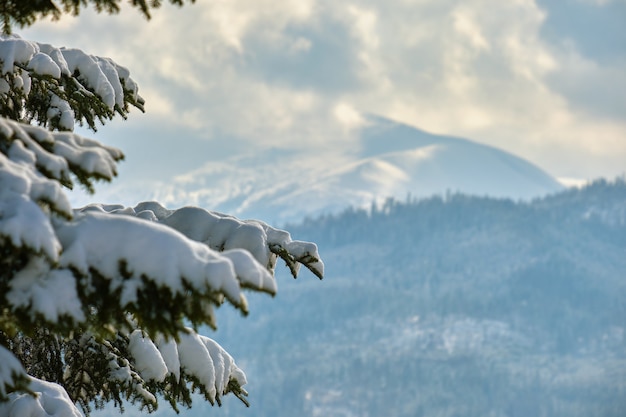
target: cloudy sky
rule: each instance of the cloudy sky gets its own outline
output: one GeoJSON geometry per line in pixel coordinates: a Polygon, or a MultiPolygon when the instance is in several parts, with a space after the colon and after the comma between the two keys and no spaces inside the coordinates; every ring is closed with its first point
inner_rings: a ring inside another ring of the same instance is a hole
{"type": "Polygon", "coordinates": [[[23,37],[60,46],[77,47],[95,55],[108,56],[130,69],[147,103],[147,113],[134,112],[127,121],[116,121],[89,135],[125,150],[128,157],[122,169],[122,177],[166,179],[243,150],[292,149],[325,162],[340,163],[355,145],[355,139],[368,114],[376,114],[435,133],[454,135],[501,148],[527,159],[559,178],[591,179],[601,177],[613,178],[626,172],[626,24],[626,0],[230,0],[201,0],[182,8],[168,6],[156,11],[148,23],[135,10],[125,9],[119,16],[105,16],[86,11],[77,18],[67,17],[58,22],[40,21],[28,30],[18,31],[23,37]]]}

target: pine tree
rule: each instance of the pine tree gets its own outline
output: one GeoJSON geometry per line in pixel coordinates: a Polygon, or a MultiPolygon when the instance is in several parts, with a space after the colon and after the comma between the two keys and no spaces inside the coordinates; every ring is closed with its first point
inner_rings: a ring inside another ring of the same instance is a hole
{"type": "MultiPolygon", "coordinates": [[[[96,180],[113,180],[117,163],[123,159],[123,152],[72,132],[76,122],[94,129],[117,115],[125,118],[133,107],[142,111],[144,103],[128,70],[107,58],[92,56],[80,50],[59,48],[9,35],[11,18],[19,24],[31,24],[42,10],[25,11],[25,5],[55,3],[45,2],[3,2],[5,33],[0,39],[0,416],[40,415],[79,416],[79,405],[85,413],[111,402],[121,409],[126,400],[152,412],[164,400],[174,408],[191,405],[191,393],[198,392],[213,404],[221,404],[221,396],[231,393],[246,403],[245,376],[230,355],[213,340],[198,333],[199,326],[216,327],[214,308],[228,302],[245,314],[249,313],[244,289],[274,294],[277,289],[273,274],[278,257],[284,261],[295,278],[302,264],[321,279],[324,269],[315,244],[292,240],[289,234],[259,221],[245,220],[191,206],[171,211],[153,201],[130,207],[96,204],[72,210],[65,191],[78,183],[93,192],[96,180]]],[[[117,1],[93,1],[99,8],[116,7],[117,1]]],[[[64,7],[79,6],[87,2],[62,0],[64,7]]],[[[147,2],[134,2],[147,14],[147,2]]]]}

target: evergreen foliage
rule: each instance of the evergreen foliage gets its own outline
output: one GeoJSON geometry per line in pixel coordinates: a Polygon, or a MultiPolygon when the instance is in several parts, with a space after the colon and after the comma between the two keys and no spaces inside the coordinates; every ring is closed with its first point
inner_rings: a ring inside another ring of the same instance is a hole
{"type": "MultiPolygon", "coordinates": [[[[317,242],[326,254],[325,261],[333,279],[321,287],[307,283],[281,287],[281,296],[288,292],[284,303],[271,303],[261,300],[263,313],[244,322],[251,330],[239,334],[226,325],[217,332],[222,342],[241,360],[245,360],[261,380],[271,377],[274,383],[250,388],[252,403],[263,401],[260,414],[276,416],[356,415],[429,416],[518,416],[541,415],[550,417],[623,416],[626,410],[626,280],[626,180],[619,178],[613,181],[599,180],[580,189],[572,189],[529,202],[454,194],[426,199],[402,201],[391,200],[366,209],[356,208],[287,226],[292,235],[317,242]],[[288,401],[273,396],[275,392],[287,392],[288,401]],[[264,353],[263,360],[256,359],[260,348],[264,353]],[[279,322],[280,332],[272,331],[279,322]]],[[[226,416],[237,416],[237,409],[223,409],[226,416]]],[[[220,319],[221,324],[237,318],[232,315],[220,319]]],[[[201,409],[190,414],[201,417],[201,409]]]]}
{"type": "MultiPolygon", "coordinates": [[[[123,152],[73,133],[74,124],[85,124],[92,129],[117,115],[126,117],[132,106],[143,111],[143,101],[128,70],[110,59],[30,41],[15,35],[0,36],[0,253],[0,415],[10,417],[27,415],[79,416],[75,403],[86,413],[112,402],[121,409],[127,400],[150,412],[156,409],[160,398],[175,408],[191,406],[192,392],[198,392],[212,404],[221,404],[223,395],[231,393],[246,404],[246,377],[230,355],[213,340],[196,332],[201,324],[216,328],[214,309],[227,302],[246,315],[249,309],[244,290],[276,294],[274,271],[278,257],[282,259],[296,278],[301,264],[322,279],[323,269],[315,244],[292,240],[290,234],[259,221],[245,220],[193,207],[169,210],[155,202],[143,202],[132,208],[115,205],[92,205],[73,211],[64,190],[77,182],[92,192],[95,181],[112,181],[123,152]]],[[[11,19],[24,26],[43,14],[57,17],[61,9],[75,13],[89,2],[62,0],[59,5],[52,2],[5,2],[2,9],[6,30],[11,19]]],[[[117,11],[119,0],[92,2],[98,10],[117,11]]],[[[161,2],[132,1],[147,17],[149,7],[157,7],[161,2]]]]}

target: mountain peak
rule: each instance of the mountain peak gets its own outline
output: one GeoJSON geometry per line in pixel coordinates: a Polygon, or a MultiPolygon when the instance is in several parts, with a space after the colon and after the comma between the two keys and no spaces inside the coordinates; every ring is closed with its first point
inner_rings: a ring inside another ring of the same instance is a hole
{"type": "Polygon", "coordinates": [[[561,190],[563,186],[552,177],[531,163],[499,149],[460,138],[433,134],[377,116],[369,116],[367,126],[360,131],[355,153],[339,162],[318,158],[313,160],[295,155],[280,158],[280,153],[269,152],[260,157],[239,157],[221,162],[217,173],[214,163],[181,177],[166,189],[162,189],[163,195],[157,197],[166,204],[192,204],[230,213],[245,218],[258,218],[274,223],[297,222],[305,217],[340,211],[352,206],[369,206],[373,202],[393,198],[404,200],[408,195],[421,198],[453,192],[518,200],[538,197],[561,190]]]}
{"type": "Polygon", "coordinates": [[[410,194],[424,197],[449,191],[456,191],[471,194],[514,199],[529,199],[562,190],[563,186],[554,178],[538,167],[521,158],[499,149],[457,137],[432,134],[413,127],[376,116],[369,116],[369,126],[361,132],[359,157],[383,160],[404,170],[412,178],[410,194]]]}

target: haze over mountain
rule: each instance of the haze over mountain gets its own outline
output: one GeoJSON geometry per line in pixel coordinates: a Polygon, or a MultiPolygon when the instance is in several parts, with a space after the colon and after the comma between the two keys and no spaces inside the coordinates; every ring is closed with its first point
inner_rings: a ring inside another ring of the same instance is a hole
{"type": "Polygon", "coordinates": [[[272,149],[263,153],[257,152],[220,161],[211,161],[201,168],[175,178],[170,184],[159,186],[155,198],[169,205],[191,204],[229,213],[243,218],[256,217],[273,223],[299,220],[306,216],[337,212],[349,207],[365,207],[390,197],[403,200],[408,197],[427,197],[453,192],[461,192],[472,195],[528,200],[564,189],[558,181],[531,163],[504,151],[464,139],[433,134],[379,117],[369,117],[366,126],[360,130],[354,151],[347,161],[341,162],[298,158],[298,152],[272,149]]]}

